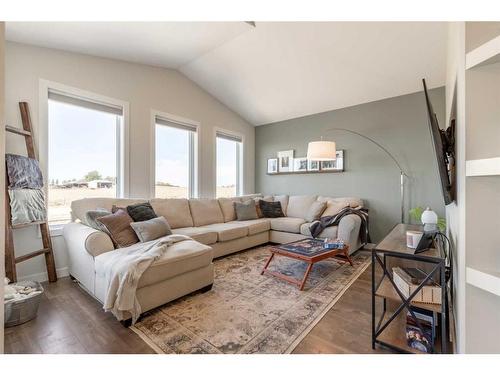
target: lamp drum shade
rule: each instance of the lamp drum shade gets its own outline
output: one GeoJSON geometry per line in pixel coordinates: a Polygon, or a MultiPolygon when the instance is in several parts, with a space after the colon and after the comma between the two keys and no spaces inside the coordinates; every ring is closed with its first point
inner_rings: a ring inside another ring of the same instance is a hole
{"type": "Polygon", "coordinates": [[[336,146],[335,142],[325,141],[314,141],[308,143],[307,158],[309,160],[325,161],[336,160],[336,146]]]}

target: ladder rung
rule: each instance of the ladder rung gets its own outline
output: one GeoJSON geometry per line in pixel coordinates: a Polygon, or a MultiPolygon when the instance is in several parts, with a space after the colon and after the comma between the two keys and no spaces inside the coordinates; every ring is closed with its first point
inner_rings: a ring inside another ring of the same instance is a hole
{"type": "Polygon", "coordinates": [[[45,221],[38,221],[27,223],[20,224],[14,225],[12,225],[13,230],[14,229],[17,229],[31,226],[36,225],[44,224],[48,223],[44,220],[45,221]]]}
{"type": "Polygon", "coordinates": [[[40,250],[15,258],[15,262],[16,264],[27,260],[40,255],[48,253],[51,250],[47,248],[45,248],[40,250]]]}
{"type": "Polygon", "coordinates": [[[20,135],[28,137],[30,137],[32,136],[31,132],[15,127],[7,125],[5,129],[6,129],[6,131],[20,135]]]}

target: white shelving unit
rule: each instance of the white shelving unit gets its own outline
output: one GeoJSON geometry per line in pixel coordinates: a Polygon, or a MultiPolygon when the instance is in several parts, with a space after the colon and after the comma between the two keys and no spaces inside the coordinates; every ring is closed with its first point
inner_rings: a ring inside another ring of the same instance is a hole
{"type": "Polygon", "coordinates": [[[466,69],[471,69],[475,67],[491,64],[495,63],[500,62],[500,36],[499,36],[485,43],[473,50],[466,54],[466,69]]]}
{"type": "Polygon", "coordinates": [[[500,345],[496,337],[500,336],[500,327],[498,323],[500,307],[500,216],[497,211],[500,206],[500,170],[500,94],[500,23],[467,22],[465,32],[466,47],[465,62],[465,166],[466,172],[465,185],[465,280],[466,284],[465,295],[465,344],[467,353],[499,353],[500,345]]]}
{"type": "Polygon", "coordinates": [[[500,272],[486,270],[482,270],[471,267],[466,267],[466,282],[471,285],[486,291],[495,295],[500,296],[500,272]]]}
{"type": "Polygon", "coordinates": [[[479,159],[466,161],[466,176],[470,177],[479,176],[500,176],[500,157],[494,157],[496,158],[479,159]]]}

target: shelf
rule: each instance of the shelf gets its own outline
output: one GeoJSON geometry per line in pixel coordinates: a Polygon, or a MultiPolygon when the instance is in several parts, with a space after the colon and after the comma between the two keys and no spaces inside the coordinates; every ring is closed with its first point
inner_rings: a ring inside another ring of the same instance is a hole
{"type": "MultiPolygon", "coordinates": [[[[384,278],[376,292],[377,296],[386,298],[397,302],[402,303],[401,299],[388,279],[384,278]]],[[[434,304],[414,302],[412,300],[411,305],[420,308],[439,313],[441,312],[441,304],[434,304]]]]}
{"type": "Polygon", "coordinates": [[[470,267],[466,267],[466,282],[471,285],[496,295],[500,297],[500,272],[481,269],[470,267]]]}
{"type": "Polygon", "coordinates": [[[475,176],[496,176],[496,175],[500,176],[500,156],[495,158],[482,159],[470,160],[466,161],[466,176],[470,177],[475,176]]]}
{"type": "MultiPolygon", "coordinates": [[[[380,344],[388,344],[394,347],[400,348],[400,350],[415,354],[428,354],[412,348],[408,346],[406,336],[406,310],[403,310],[387,327],[377,338],[377,342],[380,344]]],[[[441,352],[440,333],[437,329],[434,347],[435,352],[439,353],[441,352]]],[[[389,315],[392,313],[388,311],[389,315]]]]}
{"type": "Polygon", "coordinates": [[[466,54],[466,70],[471,69],[477,67],[496,63],[500,61],[500,36],[499,36],[483,44],[470,52],[466,54]]]}

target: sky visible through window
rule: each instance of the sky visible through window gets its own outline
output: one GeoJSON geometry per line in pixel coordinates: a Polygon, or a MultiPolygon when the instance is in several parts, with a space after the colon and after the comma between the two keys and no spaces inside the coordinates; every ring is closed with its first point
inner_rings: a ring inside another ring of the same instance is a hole
{"type": "Polygon", "coordinates": [[[116,155],[116,115],[111,114],[49,100],[49,141],[48,154],[49,160],[49,173],[48,178],[49,182],[59,183],[70,180],[83,180],[88,172],[97,170],[103,178],[110,177],[115,178],[117,174],[116,155]]]}
{"type": "Polygon", "coordinates": [[[216,154],[217,162],[217,187],[226,186],[236,186],[237,182],[237,142],[221,138],[217,138],[217,156],[216,154]]]}

